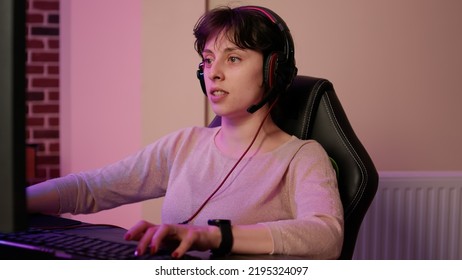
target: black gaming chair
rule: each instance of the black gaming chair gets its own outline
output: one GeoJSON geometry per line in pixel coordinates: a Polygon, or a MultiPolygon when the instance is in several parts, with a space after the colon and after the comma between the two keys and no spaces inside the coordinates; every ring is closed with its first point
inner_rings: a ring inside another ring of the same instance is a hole
{"type": "MultiPolygon", "coordinates": [[[[340,259],[352,259],[359,230],[363,219],[376,193],[378,185],[378,173],[370,157],[353,130],[332,85],[329,80],[305,76],[297,76],[286,94],[282,95],[278,104],[273,113],[273,119],[278,126],[288,133],[302,139],[315,139],[322,145],[337,166],[338,184],[342,202],[344,207],[345,231],[344,241],[340,259]]],[[[220,118],[215,118],[209,126],[215,126],[220,125],[220,118]]]]}

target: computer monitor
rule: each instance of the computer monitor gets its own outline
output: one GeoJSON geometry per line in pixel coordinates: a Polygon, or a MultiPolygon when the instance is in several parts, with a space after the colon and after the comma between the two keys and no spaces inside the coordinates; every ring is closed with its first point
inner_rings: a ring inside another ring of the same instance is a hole
{"type": "Polygon", "coordinates": [[[25,71],[25,60],[26,56],[25,41],[25,0],[0,0],[0,7],[0,232],[11,232],[27,227],[25,193],[26,182],[25,173],[25,84],[26,80],[25,71]]]}

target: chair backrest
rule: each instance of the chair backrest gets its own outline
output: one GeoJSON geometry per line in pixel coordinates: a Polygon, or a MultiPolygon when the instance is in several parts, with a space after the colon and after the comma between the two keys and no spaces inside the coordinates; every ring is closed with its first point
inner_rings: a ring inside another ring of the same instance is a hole
{"type": "MultiPolygon", "coordinates": [[[[355,133],[338,98],[331,82],[325,79],[305,76],[297,76],[286,94],[281,96],[272,118],[278,126],[289,134],[294,135],[301,139],[314,139],[320,143],[337,165],[339,190],[344,209],[345,225],[344,241],[340,259],[352,259],[359,230],[364,217],[376,193],[378,185],[378,173],[369,155],[355,133]]],[[[211,126],[219,125],[220,121],[217,117],[211,124],[211,126]]]]}
{"type": "Polygon", "coordinates": [[[351,259],[353,255],[358,233],[364,217],[376,193],[378,185],[378,173],[369,155],[355,133],[336,94],[332,83],[325,79],[303,76],[297,76],[287,94],[282,95],[274,120],[283,130],[302,139],[314,139],[322,145],[338,167],[338,185],[344,210],[345,224],[345,231],[344,242],[340,259],[351,259]]]}

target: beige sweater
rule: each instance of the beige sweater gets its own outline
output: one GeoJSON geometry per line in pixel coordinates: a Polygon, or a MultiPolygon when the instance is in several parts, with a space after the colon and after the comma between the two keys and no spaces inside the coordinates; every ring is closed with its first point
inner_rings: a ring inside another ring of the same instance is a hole
{"type": "MultiPolygon", "coordinates": [[[[297,255],[315,259],[336,258],[340,253],[343,240],[343,213],[336,182],[336,177],[328,157],[322,147],[316,141],[303,141],[293,137],[289,141],[273,151],[244,159],[234,171],[221,189],[209,202],[192,223],[204,226],[209,218],[231,219],[234,224],[249,224],[260,223],[266,225],[272,234],[275,254],[297,255]]],[[[179,223],[190,217],[221,181],[237,160],[223,155],[214,144],[214,137],[219,128],[195,127],[181,130],[166,136],[131,156],[113,164],[97,170],[70,175],[54,180],[59,189],[62,213],[89,213],[111,208],[125,204],[165,196],[162,212],[163,223],[179,223]]]]}

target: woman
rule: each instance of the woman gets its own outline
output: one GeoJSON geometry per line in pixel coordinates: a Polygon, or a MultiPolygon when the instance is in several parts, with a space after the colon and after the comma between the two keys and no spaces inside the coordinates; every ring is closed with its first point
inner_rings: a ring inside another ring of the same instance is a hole
{"type": "Polygon", "coordinates": [[[215,128],[195,127],[183,129],[166,136],[130,157],[106,167],[94,171],[70,175],[33,186],[28,189],[29,211],[56,214],[67,212],[75,214],[95,212],[125,204],[165,196],[162,212],[162,224],[158,225],[142,220],[126,232],[125,239],[139,241],[136,254],[154,253],[164,244],[175,242],[172,257],[181,257],[189,250],[211,250],[216,254],[277,254],[294,255],[317,259],[336,258],[340,255],[343,238],[343,214],[334,172],[324,149],[315,141],[302,141],[286,133],[276,126],[270,115],[272,107],[291,81],[296,72],[290,33],[281,19],[271,11],[261,7],[246,6],[235,8],[219,8],[206,13],[198,22],[194,30],[197,50],[202,59],[198,73],[203,90],[207,96],[214,112],[221,117],[221,126],[215,128]]]}

